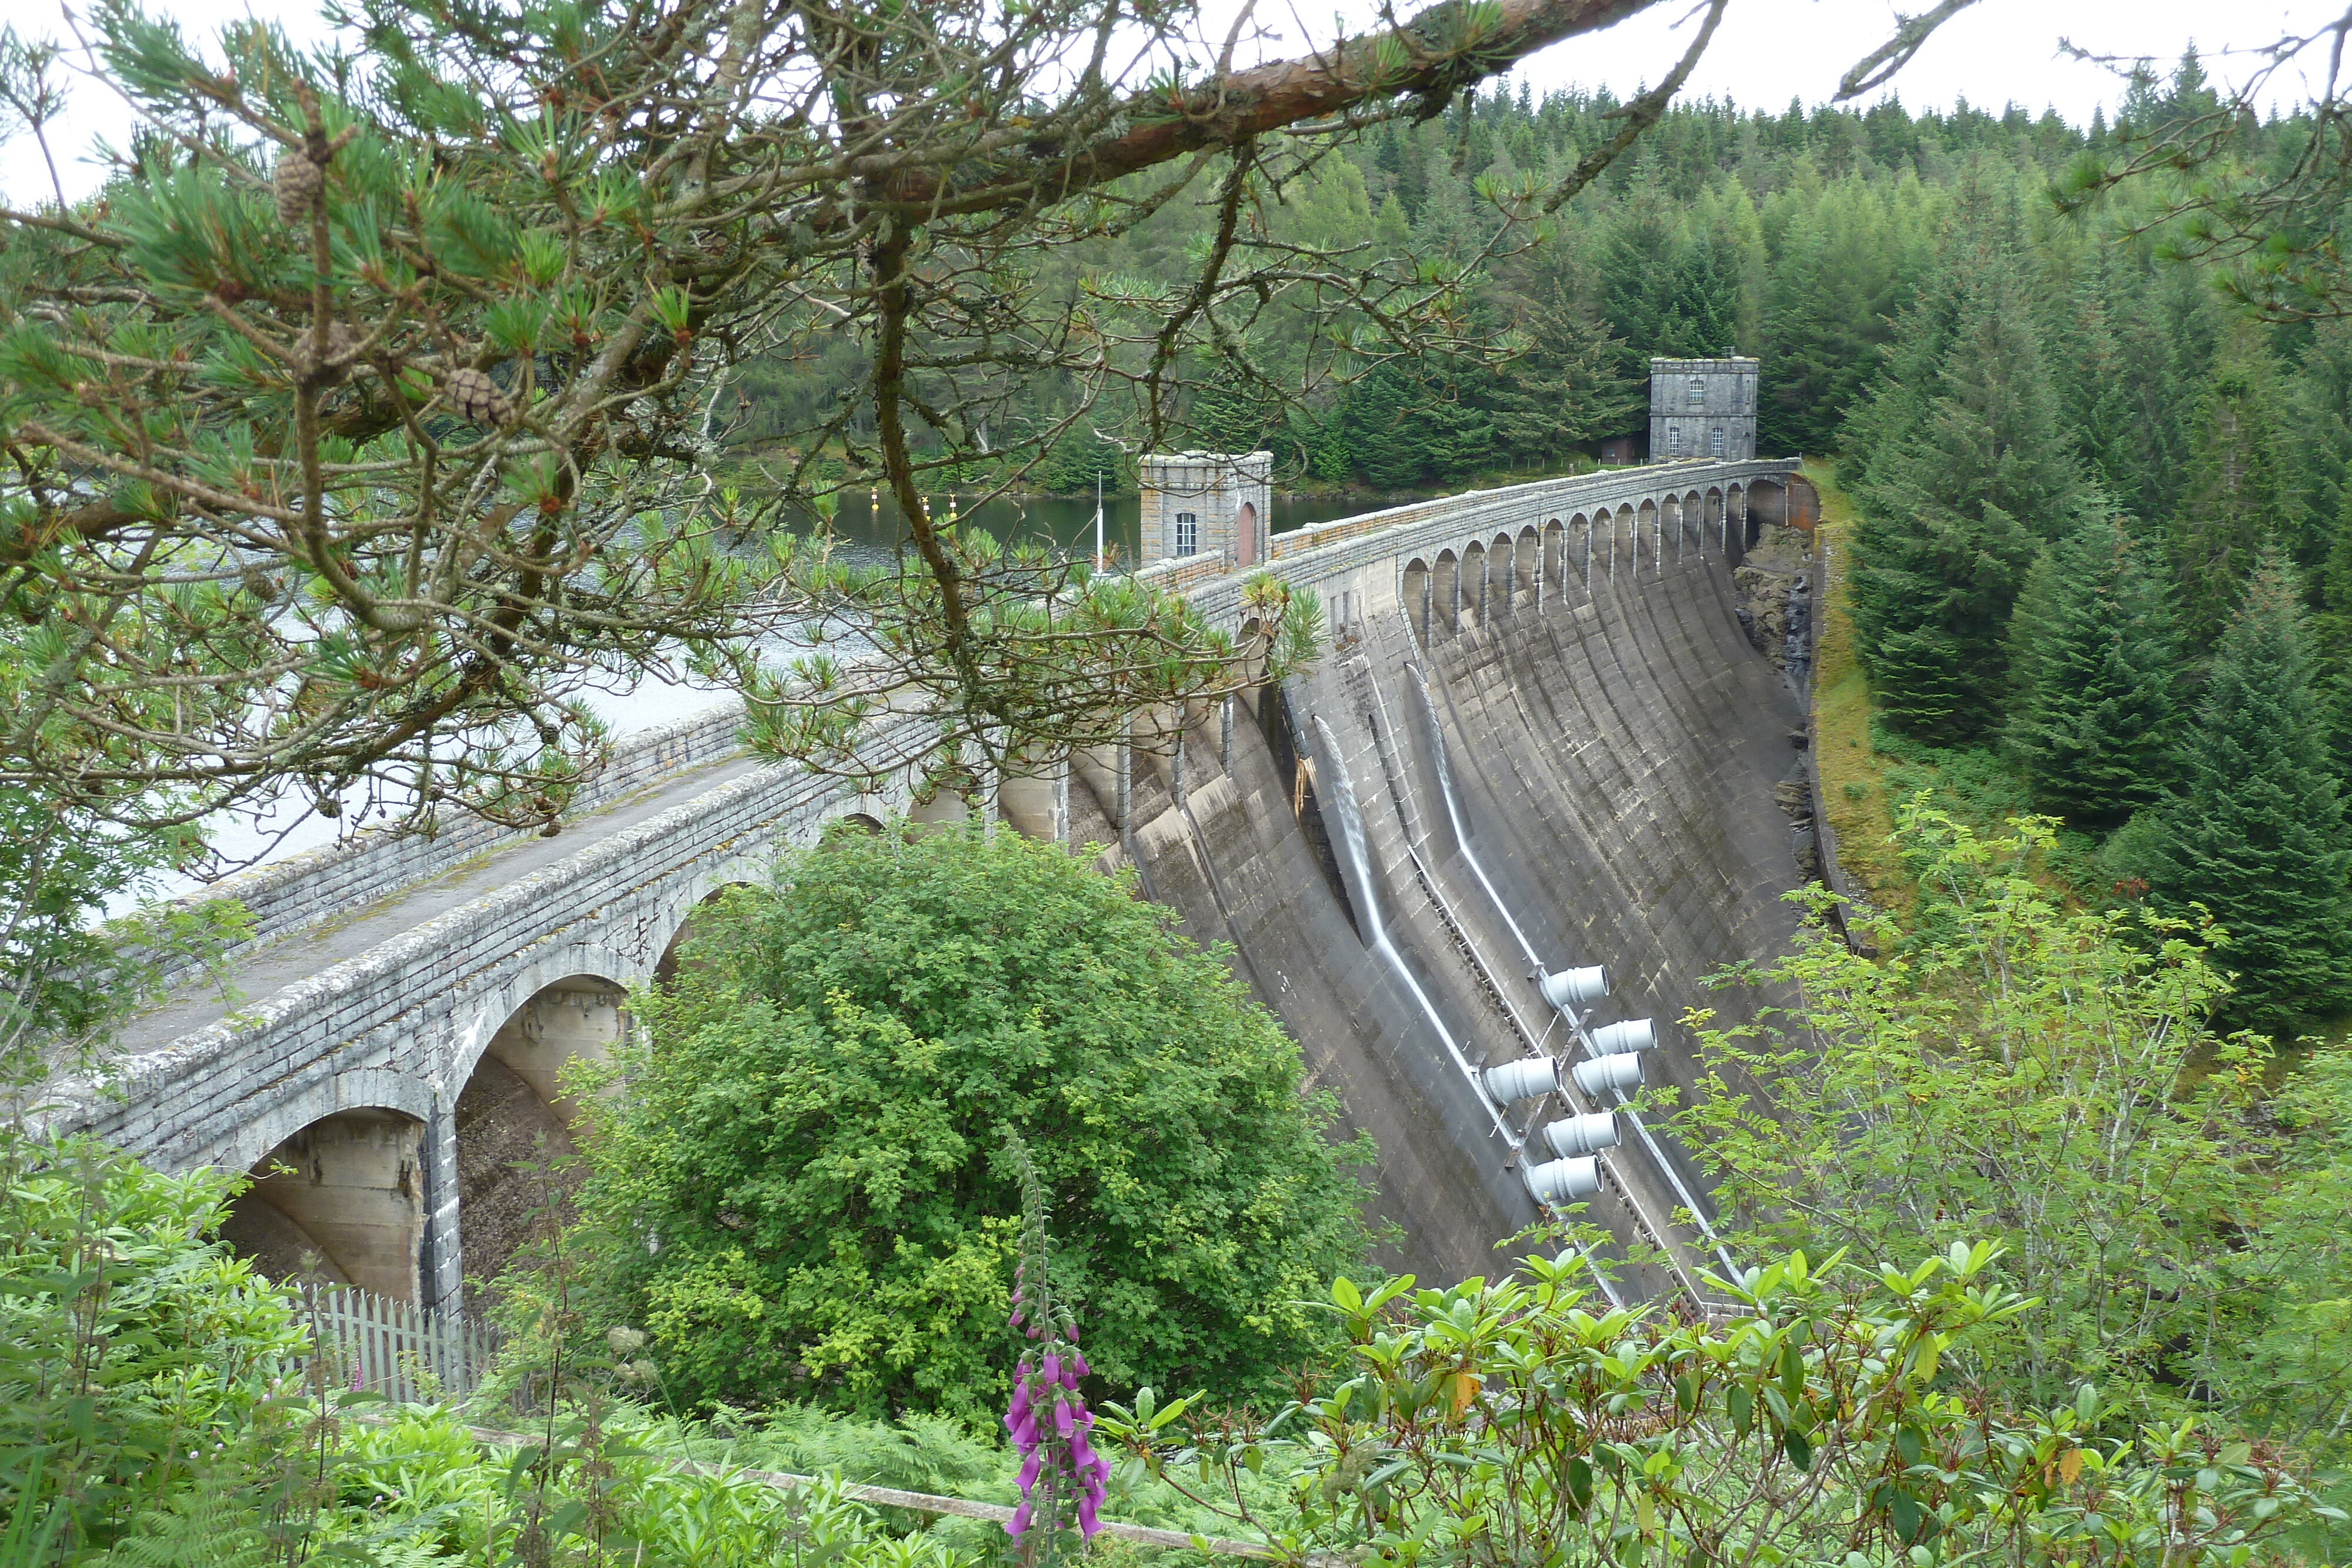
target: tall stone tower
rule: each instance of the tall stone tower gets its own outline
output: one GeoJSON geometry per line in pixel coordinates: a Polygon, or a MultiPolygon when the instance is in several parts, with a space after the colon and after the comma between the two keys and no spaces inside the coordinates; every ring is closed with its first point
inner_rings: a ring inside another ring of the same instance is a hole
{"type": "Polygon", "coordinates": [[[1730,358],[1696,360],[1651,359],[1650,461],[1654,463],[1688,458],[1748,459],[1756,456],[1757,402],[1759,362],[1755,358],[1730,358]]]}
{"type": "Polygon", "coordinates": [[[1244,455],[1191,453],[1144,455],[1139,460],[1141,553],[1147,561],[1225,552],[1234,567],[1253,567],[1265,558],[1270,522],[1271,452],[1261,451],[1244,455]]]}

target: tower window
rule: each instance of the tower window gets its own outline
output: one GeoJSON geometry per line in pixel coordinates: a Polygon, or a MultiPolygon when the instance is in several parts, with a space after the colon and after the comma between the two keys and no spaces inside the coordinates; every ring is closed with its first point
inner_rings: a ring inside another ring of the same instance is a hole
{"type": "Polygon", "coordinates": [[[1198,551],[1198,524],[1196,513],[1178,512],[1175,520],[1175,554],[1180,557],[1192,555],[1198,551]]]}
{"type": "Polygon", "coordinates": [[[1727,436],[1725,428],[1719,426],[1712,428],[1710,440],[1712,455],[1717,457],[1725,456],[1727,449],[1727,436]]]}
{"type": "Polygon", "coordinates": [[[1689,378],[1687,385],[1687,401],[1689,408],[1697,409],[1704,408],[1706,402],[1706,382],[1704,377],[1696,375],[1689,378]]]}

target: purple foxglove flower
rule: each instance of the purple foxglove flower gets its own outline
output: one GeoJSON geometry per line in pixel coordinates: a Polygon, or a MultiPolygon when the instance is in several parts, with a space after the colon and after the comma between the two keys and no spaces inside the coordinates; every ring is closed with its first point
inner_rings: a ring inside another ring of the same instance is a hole
{"type": "Polygon", "coordinates": [[[1097,1503],[1091,1495],[1080,1497],[1078,1507],[1079,1526],[1082,1540],[1090,1540],[1101,1528],[1097,1516],[1097,1503]]]}
{"type": "Polygon", "coordinates": [[[1044,1456],[1042,1451],[1033,1451],[1027,1458],[1019,1473],[1018,1483],[1019,1491],[1025,1499],[1034,1487],[1044,1456]]]}
{"type": "Polygon", "coordinates": [[[1065,1382],[1062,1359],[1057,1353],[1050,1351],[1044,1356],[1042,1373],[1043,1380],[1049,1385],[1059,1382],[1065,1382]]]}
{"type": "Polygon", "coordinates": [[[1071,1364],[1074,1368],[1076,1375],[1080,1377],[1090,1375],[1090,1368],[1083,1354],[1074,1350],[1071,1358],[1071,1364]]]}
{"type": "Polygon", "coordinates": [[[1072,1435],[1074,1425],[1073,1411],[1068,1404],[1057,1402],[1055,1406],[1054,1415],[1055,1428],[1058,1435],[1066,1439],[1072,1435]]]}
{"type": "Polygon", "coordinates": [[[1013,1518],[1005,1526],[1008,1535],[1017,1537],[1026,1532],[1031,1521],[1031,1505],[1024,1500],[1016,1510],[1013,1518]]]}

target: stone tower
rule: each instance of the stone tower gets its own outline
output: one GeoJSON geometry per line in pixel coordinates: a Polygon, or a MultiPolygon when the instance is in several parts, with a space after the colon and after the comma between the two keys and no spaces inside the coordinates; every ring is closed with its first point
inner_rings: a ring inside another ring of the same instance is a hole
{"type": "Polygon", "coordinates": [[[1651,359],[1650,461],[1655,463],[1686,458],[1749,459],[1756,455],[1757,402],[1759,361],[1751,357],[1695,360],[1651,359]]]}
{"type": "Polygon", "coordinates": [[[1265,559],[1270,520],[1271,452],[1262,451],[1243,455],[1189,453],[1143,455],[1139,462],[1141,554],[1146,561],[1226,552],[1234,567],[1251,567],[1265,559]]]}

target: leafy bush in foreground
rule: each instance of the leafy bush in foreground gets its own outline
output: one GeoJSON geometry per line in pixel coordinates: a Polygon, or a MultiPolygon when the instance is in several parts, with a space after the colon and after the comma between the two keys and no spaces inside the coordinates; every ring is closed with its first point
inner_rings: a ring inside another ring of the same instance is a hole
{"type": "Polygon", "coordinates": [[[1584,1564],[1858,1568],[1939,1562],[2231,1568],[2295,1560],[2294,1531],[2340,1520],[2278,1456],[2192,1418],[2132,1429],[2088,1383],[2052,1407],[2012,1406],[1963,1374],[1979,1341],[2019,1319],[2031,1303],[1994,1281],[1997,1249],[1979,1242],[1902,1270],[1810,1264],[1801,1252],[1717,1284],[1730,1301],[1717,1322],[1675,1322],[1659,1309],[1590,1311],[1579,1258],[1529,1259],[1515,1279],[1416,1292],[1408,1275],[1365,1293],[1343,1280],[1331,1298],[1354,1347],[1349,1366],[1265,1424],[1200,1419],[1188,1400],[1106,1408],[1099,1431],[1127,1448],[1126,1474],[1157,1476],[1273,1538],[1283,1561],[1563,1568],[1584,1564]],[[1251,1479],[1267,1471],[1286,1476],[1278,1504],[1254,1500],[1251,1479]]]}

